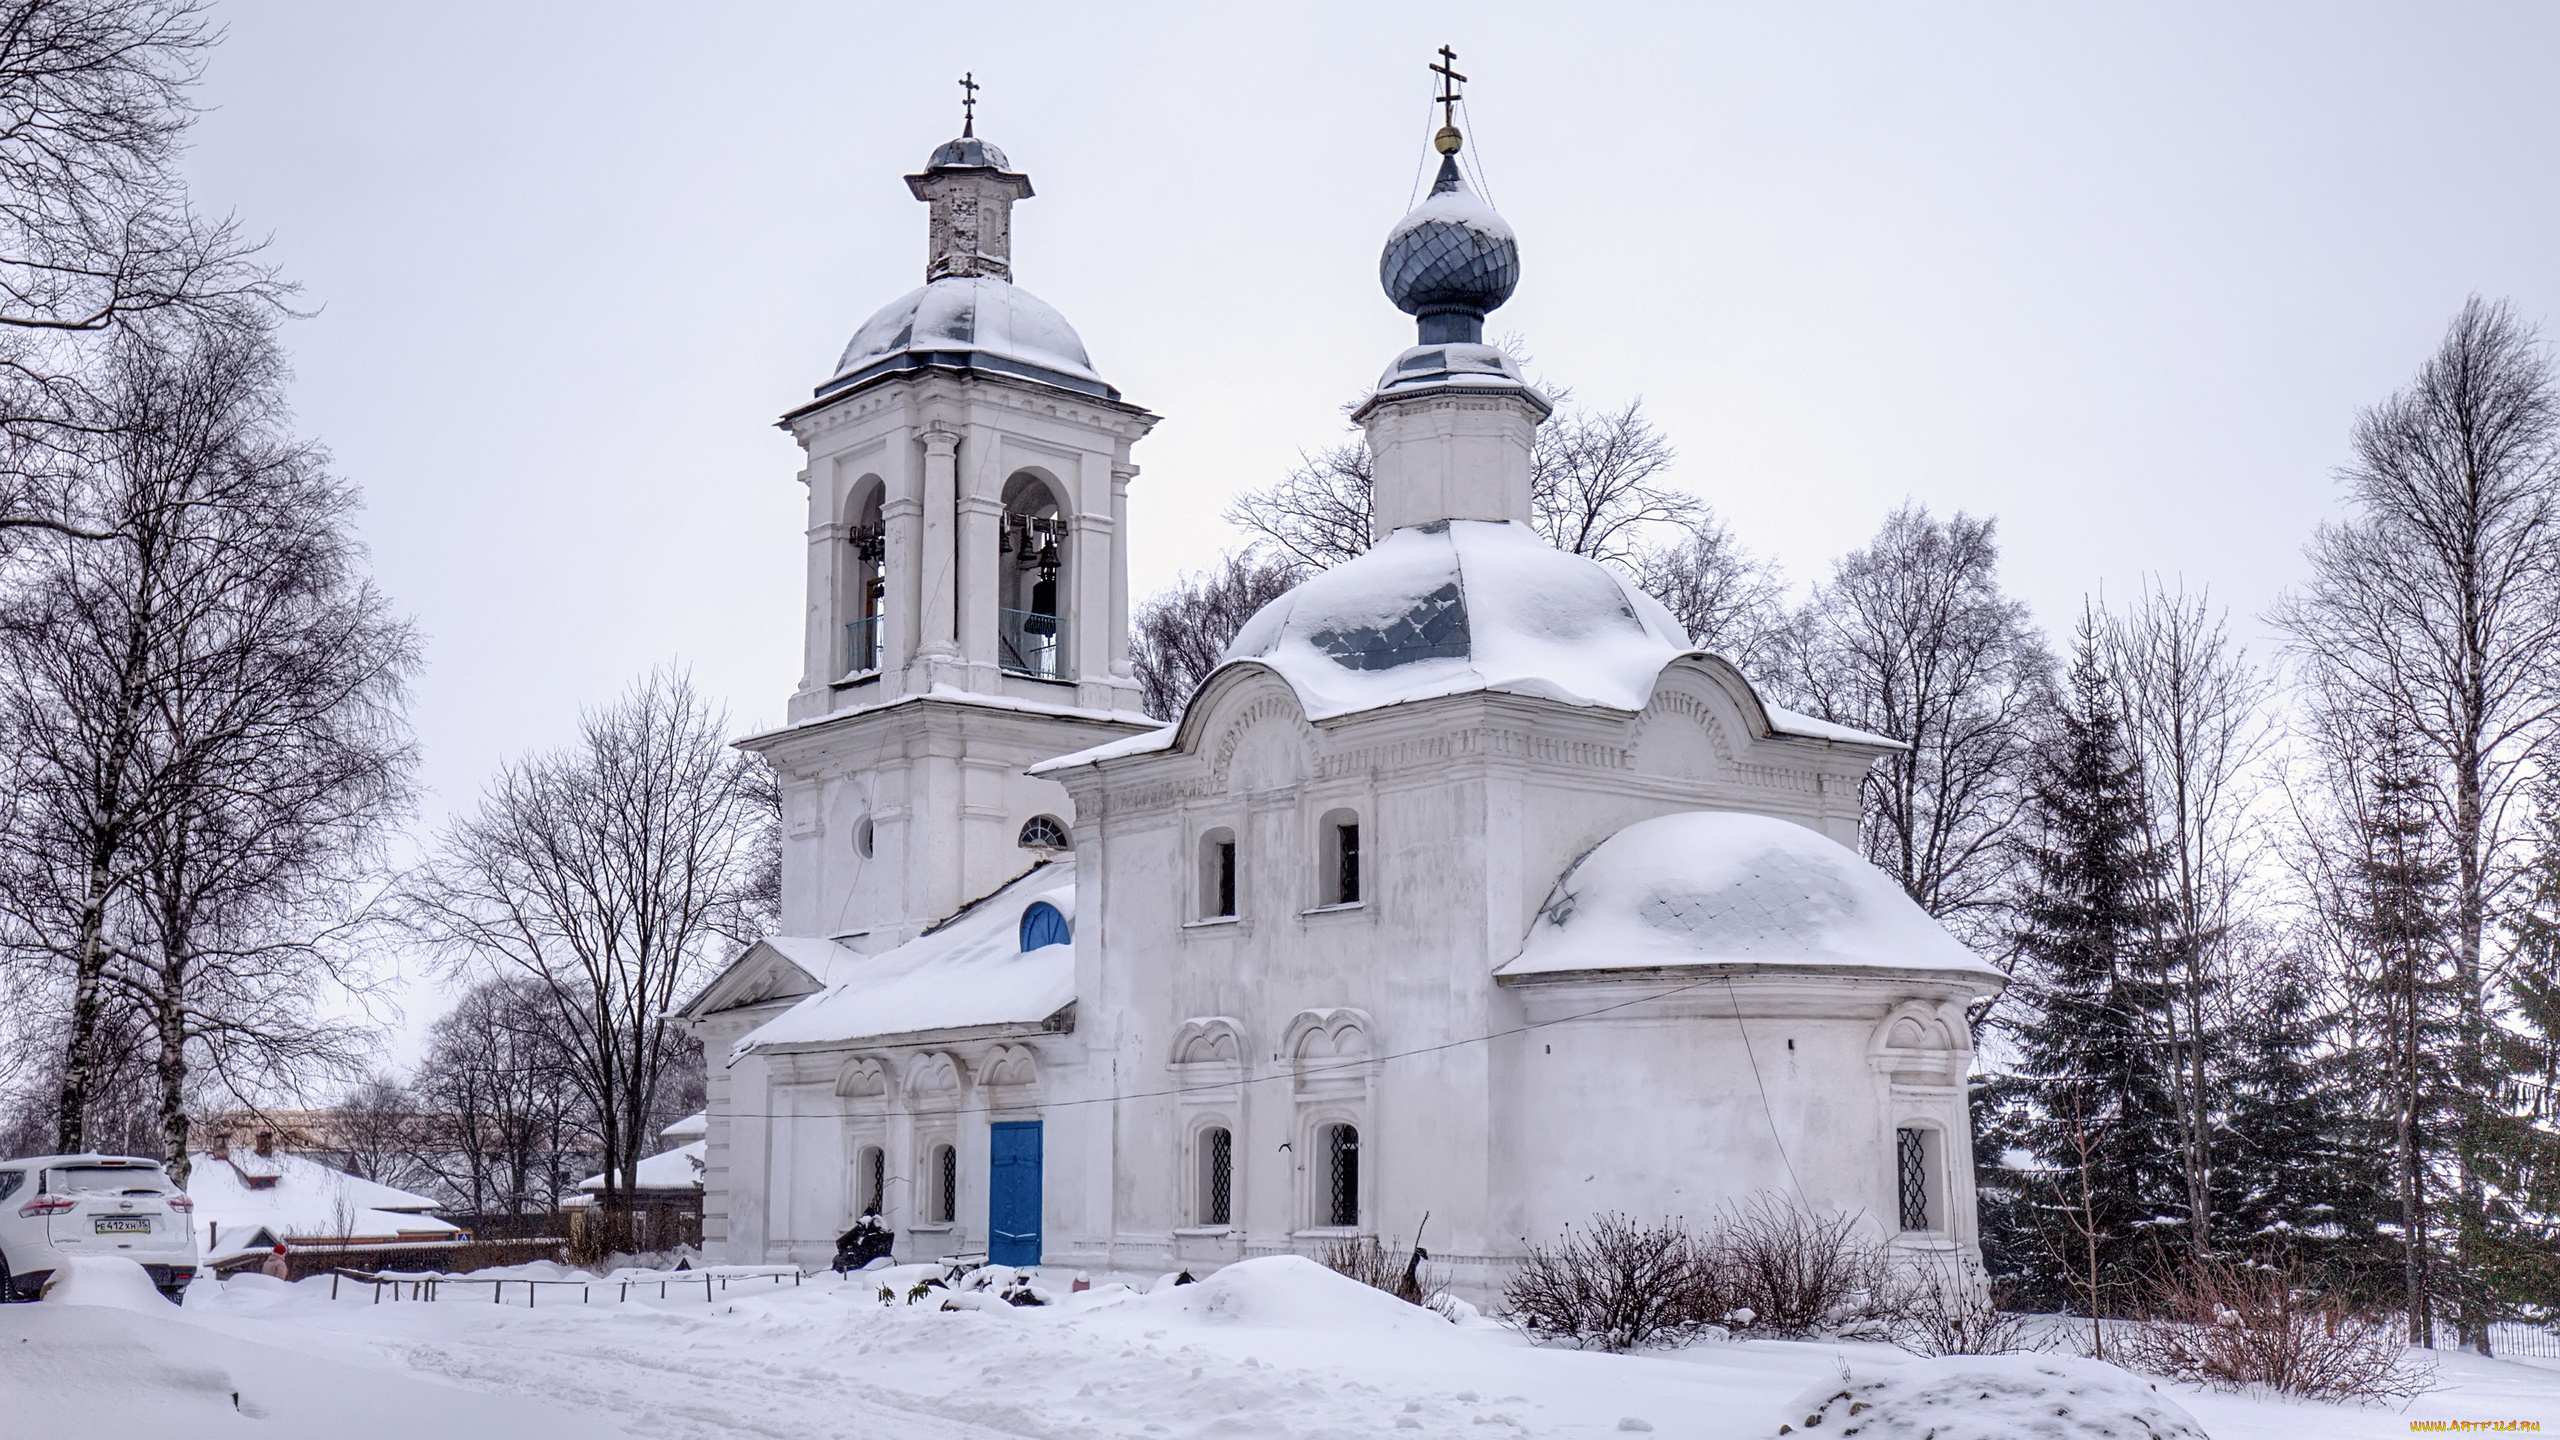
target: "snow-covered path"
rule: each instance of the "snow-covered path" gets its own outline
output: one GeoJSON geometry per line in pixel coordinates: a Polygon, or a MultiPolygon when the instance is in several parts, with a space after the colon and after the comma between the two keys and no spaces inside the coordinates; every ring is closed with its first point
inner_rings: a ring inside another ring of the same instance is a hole
{"type": "MultiPolygon", "coordinates": [[[[1897,1352],[1864,1345],[1706,1344],[1663,1355],[1623,1357],[1535,1347],[1497,1325],[1450,1323],[1302,1263],[1281,1260],[1148,1295],[1111,1287],[1049,1309],[961,1311],[879,1302],[877,1279],[734,1289],[715,1300],[497,1304],[463,1298],[378,1304],[353,1286],[332,1303],[324,1280],[290,1287],[256,1278],[197,1288],[183,1312],[16,1305],[0,1311],[0,1407],[23,1415],[29,1396],[63,1406],[126,1405],[139,1425],[70,1424],[72,1434],[165,1434],[183,1411],[189,1433],[435,1435],[454,1440],[620,1435],[652,1437],[1034,1437],[1039,1440],[1097,1437],[1415,1437],[1771,1436],[1796,1395],[1841,1373],[1906,1363],[1897,1352]],[[226,1385],[247,1398],[239,1415],[221,1400],[226,1385]],[[118,1387],[141,1369],[162,1379],[118,1387]]],[[[2218,1438],[2409,1435],[2414,1419],[2560,1422],[2560,1371],[2456,1358],[2446,1362],[2448,1388],[2406,1411],[2289,1405],[2161,1387],[2218,1438]]]]}

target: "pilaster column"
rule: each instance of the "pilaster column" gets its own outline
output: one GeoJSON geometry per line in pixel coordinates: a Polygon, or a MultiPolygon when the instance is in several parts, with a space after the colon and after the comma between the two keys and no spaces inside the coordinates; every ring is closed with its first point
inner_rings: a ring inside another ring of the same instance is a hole
{"type": "Polygon", "coordinates": [[[957,658],[955,589],[957,545],[957,453],[960,435],[937,428],[922,433],[925,455],[922,494],[921,552],[915,566],[920,593],[917,656],[928,659],[957,658]]]}
{"type": "MultiPolygon", "coordinates": [[[[1107,637],[1108,674],[1126,679],[1133,675],[1128,643],[1130,608],[1128,573],[1128,483],[1140,473],[1140,467],[1124,462],[1113,466],[1110,473],[1109,600],[1109,629],[1107,637]]],[[[1104,667],[1097,665],[1092,670],[1098,674],[1104,667]]]]}
{"type": "MultiPolygon", "coordinates": [[[[970,689],[993,693],[998,687],[996,672],[1000,659],[997,631],[1000,562],[1011,563],[999,554],[999,535],[1003,506],[999,495],[992,493],[988,475],[974,473],[958,504],[958,609],[961,652],[971,669],[970,689]]],[[[982,468],[994,446],[983,441],[973,445],[972,463],[982,468]]]]}

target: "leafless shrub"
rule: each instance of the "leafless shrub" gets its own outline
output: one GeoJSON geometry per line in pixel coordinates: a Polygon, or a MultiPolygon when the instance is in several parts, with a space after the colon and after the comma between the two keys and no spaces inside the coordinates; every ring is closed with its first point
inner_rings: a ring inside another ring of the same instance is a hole
{"type": "Polygon", "coordinates": [[[1876,1317],[1887,1288],[1888,1263],[1881,1248],[1862,1234],[1863,1216],[1842,1212],[1822,1214],[1782,1197],[1763,1194],[1721,1213],[1712,1246],[1714,1270],[1727,1312],[1737,1331],[1783,1338],[1798,1338],[1876,1317]]]}
{"type": "Polygon", "coordinates": [[[1880,1299],[1879,1314],[1892,1341],[1900,1347],[1922,1356],[2010,1354],[2043,1348],[2022,1317],[1999,1309],[1979,1265],[1949,1257],[1926,1257],[1895,1265],[1880,1299]]]}
{"type": "Polygon", "coordinates": [[[2211,1258],[2189,1261],[2156,1287],[2160,1319],[2116,1327],[2112,1355],[2131,1368],[2226,1389],[2260,1386],[2285,1394],[2328,1401],[2395,1401],[2411,1399],[2431,1387],[2432,1366],[2411,1359],[2395,1318],[2311,1289],[2297,1268],[2253,1265],[2211,1258]]]}
{"type": "Polygon", "coordinates": [[[1678,1219],[1643,1225],[1620,1213],[1598,1214],[1580,1233],[1570,1229],[1552,1246],[1533,1246],[1504,1290],[1511,1321],[1534,1338],[1614,1351],[1689,1339],[1724,1313],[1712,1243],[1690,1232],[1678,1219]]]}
{"type": "Polygon", "coordinates": [[[1427,1305],[1443,1291],[1441,1268],[1428,1264],[1428,1253],[1420,1248],[1389,1250],[1374,1236],[1331,1241],[1319,1250],[1316,1259],[1328,1269],[1417,1305],[1427,1305]]]}

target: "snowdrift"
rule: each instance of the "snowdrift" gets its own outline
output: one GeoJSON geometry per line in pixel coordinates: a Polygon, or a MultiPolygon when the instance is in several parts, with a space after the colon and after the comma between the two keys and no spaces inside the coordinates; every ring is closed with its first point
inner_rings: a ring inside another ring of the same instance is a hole
{"type": "Polygon", "coordinates": [[[2090,1360],[2048,1355],[1956,1356],[1899,1364],[1807,1390],[1791,1404],[1775,1433],[1868,1440],[2207,1440],[2194,1419],[2150,1382],[2118,1367],[2090,1360]]]}

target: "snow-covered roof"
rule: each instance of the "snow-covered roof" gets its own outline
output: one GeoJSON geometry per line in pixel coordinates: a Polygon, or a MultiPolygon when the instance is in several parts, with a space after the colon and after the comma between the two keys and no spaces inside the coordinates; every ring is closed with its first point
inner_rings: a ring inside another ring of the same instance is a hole
{"type": "Polygon", "coordinates": [[[669,1124],[660,1131],[661,1137],[680,1141],[705,1138],[708,1130],[707,1111],[697,1111],[669,1124]]]}
{"type": "Polygon", "coordinates": [[[1881,871],[1844,846],[1810,828],[1771,816],[1692,810],[1656,817],[1623,828],[1571,865],[1539,910],[1520,955],[1497,969],[1504,976],[1725,964],[1838,966],[1959,972],[1998,982],[2000,973],[1956,940],[1881,871]]]}
{"type": "MultiPolygon", "coordinates": [[[[1222,664],[1257,662],[1276,670],[1292,685],[1309,720],[1318,720],[1461,692],[1498,691],[1626,711],[1642,710],[1666,664],[1696,652],[1682,627],[1661,604],[1607,565],[1556,549],[1524,524],[1455,520],[1395,530],[1368,552],[1308,579],[1261,609],[1239,631],[1222,664]]],[[[1034,774],[1172,748],[1178,727],[1168,726],[1053,759],[1032,767],[1034,774]]],[[[1892,740],[1764,705],[1771,728],[1782,735],[1899,748],[1892,740]]]]}
{"type": "Polygon", "coordinates": [[[739,1040],[736,1053],[762,1048],[814,1046],[880,1036],[1014,1024],[1036,1024],[1056,1014],[1074,999],[1073,946],[1059,943],[1026,953],[1019,948],[1022,916],[1036,903],[1046,903],[1073,920],[1074,862],[1068,858],[1044,863],[916,939],[875,955],[860,956],[828,986],[739,1040]]]}
{"type": "Polygon", "coordinates": [[[378,1244],[446,1240],[460,1233],[456,1226],[425,1213],[438,1203],[430,1198],[350,1174],[303,1155],[279,1154],[262,1157],[236,1152],[230,1160],[203,1153],[191,1155],[187,1194],[194,1200],[196,1229],[209,1263],[277,1243],[378,1244]]]}
{"type": "Polygon", "coordinates": [[[1010,282],[987,275],[938,279],[891,302],[862,325],[841,356],[835,377],[818,390],[821,397],[887,370],[927,363],[975,366],[1012,372],[1084,392],[1117,397],[1092,367],[1079,335],[1055,308],[1010,282]]]}
{"type": "MultiPolygon", "coordinates": [[[[706,1165],[707,1140],[697,1140],[640,1159],[636,1168],[636,1189],[644,1191],[663,1191],[700,1190],[706,1165]]],[[[602,1192],[606,1178],[599,1174],[582,1179],[575,1188],[583,1192],[602,1192]]]]}

